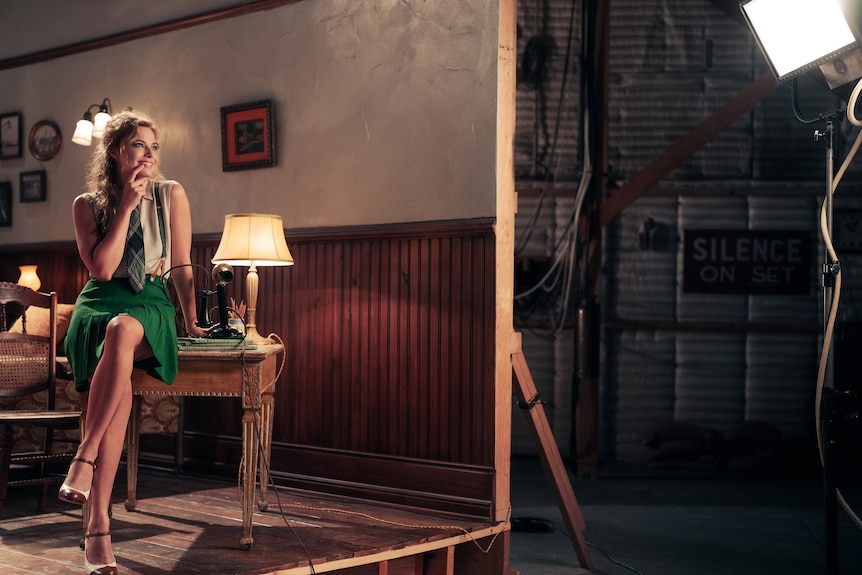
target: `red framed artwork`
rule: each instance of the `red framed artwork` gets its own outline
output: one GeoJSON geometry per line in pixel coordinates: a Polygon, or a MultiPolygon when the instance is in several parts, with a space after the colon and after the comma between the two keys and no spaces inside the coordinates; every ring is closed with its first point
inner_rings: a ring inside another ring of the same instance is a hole
{"type": "Polygon", "coordinates": [[[223,171],[232,171],[275,166],[275,130],[274,107],[271,99],[243,104],[221,107],[222,164],[223,171]]]}

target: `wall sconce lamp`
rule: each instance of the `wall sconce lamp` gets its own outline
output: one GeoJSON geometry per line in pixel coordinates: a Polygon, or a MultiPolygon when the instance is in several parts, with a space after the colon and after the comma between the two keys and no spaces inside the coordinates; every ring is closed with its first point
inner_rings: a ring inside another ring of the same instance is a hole
{"type": "Polygon", "coordinates": [[[102,103],[90,105],[83,115],[82,119],[77,122],[75,131],[72,137],[72,142],[80,145],[87,146],[91,145],[92,137],[101,138],[104,133],[106,124],[111,117],[111,104],[109,98],[104,98],[102,103]],[[91,113],[94,108],[98,109],[95,116],[91,113]]]}
{"type": "Polygon", "coordinates": [[[17,284],[30,288],[35,291],[38,291],[41,286],[41,281],[37,274],[37,265],[24,265],[19,266],[20,274],[17,284]]]}
{"type": "Polygon", "coordinates": [[[235,266],[249,266],[246,278],[246,288],[248,300],[245,342],[261,345],[274,343],[271,339],[260,335],[256,327],[256,310],[259,282],[257,266],[289,266],[295,263],[286,243],[281,216],[265,214],[233,214],[225,216],[224,228],[220,243],[212,260],[213,264],[225,263],[235,266]]]}

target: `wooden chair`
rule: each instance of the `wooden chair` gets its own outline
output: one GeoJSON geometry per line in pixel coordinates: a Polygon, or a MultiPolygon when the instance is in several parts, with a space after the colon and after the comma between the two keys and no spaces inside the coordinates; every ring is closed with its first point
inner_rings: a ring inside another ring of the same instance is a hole
{"type": "Polygon", "coordinates": [[[3,427],[3,436],[0,442],[0,515],[4,509],[8,487],[42,485],[38,506],[40,510],[45,506],[49,485],[62,482],[63,476],[50,473],[50,463],[57,461],[70,461],[75,452],[53,454],[54,429],[81,429],[81,411],[61,411],[55,409],[56,358],[57,342],[57,296],[55,292],[43,293],[12,283],[0,282],[0,397],[7,398],[25,397],[44,391],[48,393],[44,409],[0,409],[0,423],[3,427]],[[41,450],[35,452],[13,453],[13,433],[15,426],[29,425],[45,429],[45,438],[41,450]],[[27,333],[27,314],[29,309],[36,315],[35,307],[47,310],[50,318],[47,336],[27,333]],[[6,321],[20,317],[20,330],[10,331],[6,321]],[[16,471],[15,481],[9,475],[13,464],[16,471]],[[21,478],[16,477],[21,470],[21,478]]]}

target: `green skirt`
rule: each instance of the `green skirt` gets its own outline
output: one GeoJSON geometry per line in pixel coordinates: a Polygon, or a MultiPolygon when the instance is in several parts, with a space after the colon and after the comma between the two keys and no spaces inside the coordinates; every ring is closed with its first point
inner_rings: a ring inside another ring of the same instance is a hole
{"type": "Polygon", "coordinates": [[[64,349],[72,370],[76,388],[80,392],[89,389],[89,379],[94,372],[103,352],[106,327],[111,319],[119,315],[128,315],[138,320],[144,328],[145,337],[153,352],[152,356],[136,362],[135,366],[145,369],[149,375],[170,384],[174,381],[178,367],[175,309],[169,297],[167,286],[160,280],[146,282],[143,290],[137,294],[133,292],[125,278],[104,282],[90,278],[76,300],[68,331],[64,341],[64,349]]]}

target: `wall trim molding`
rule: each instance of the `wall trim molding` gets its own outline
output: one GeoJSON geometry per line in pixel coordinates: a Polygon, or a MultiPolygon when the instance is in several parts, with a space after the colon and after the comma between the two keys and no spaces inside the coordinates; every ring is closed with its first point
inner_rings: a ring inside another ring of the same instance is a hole
{"type": "MultiPolygon", "coordinates": [[[[433,235],[435,237],[466,236],[486,234],[494,224],[494,218],[486,217],[463,220],[447,220],[418,222],[320,228],[285,229],[286,241],[309,242],[324,240],[331,241],[366,239],[390,239],[433,235]]],[[[0,255],[14,253],[27,252],[46,253],[50,252],[73,253],[77,256],[77,248],[74,240],[0,245],[0,255]]],[[[217,245],[221,237],[221,232],[193,234],[193,245],[217,245]]]]}
{"type": "Polygon", "coordinates": [[[0,60],[0,70],[6,70],[28,65],[40,63],[63,57],[103,48],[200,25],[271,9],[301,1],[302,0],[255,0],[248,3],[213,11],[205,12],[135,29],[39,51],[0,60]]]}

